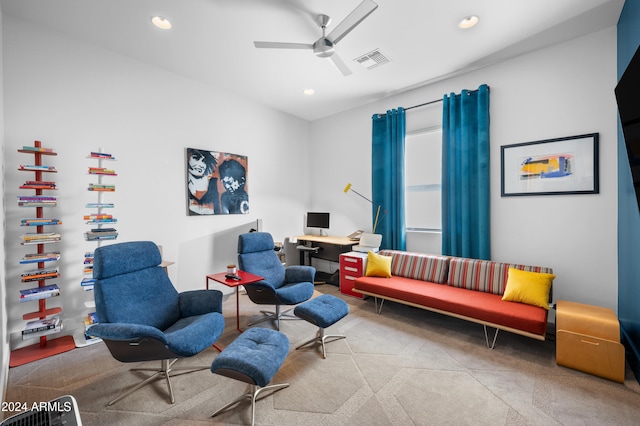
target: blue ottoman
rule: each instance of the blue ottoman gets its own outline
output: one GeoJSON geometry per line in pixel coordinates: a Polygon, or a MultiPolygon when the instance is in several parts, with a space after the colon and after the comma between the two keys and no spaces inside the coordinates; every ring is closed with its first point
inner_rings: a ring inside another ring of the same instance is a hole
{"type": "Polygon", "coordinates": [[[296,306],[294,310],[295,315],[308,322],[315,325],[319,328],[316,336],[308,341],[298,346],[296,350],[313,343],[320,343],[322,347],[322,353],[324,358],[326,358],[326,348],[324,344],[347,337],[343,335],[325,335],[325,329],[334,324],[349,313],[349,308],[347,303],[341,299],[331,295],[325,294],[296,306]],[[329,338],[333,339],[327,342],[329,338]]]}
{"type": "Polygon", "coordinates": [[[249,383],[250,387],[247,392],[235,400],[216,411],[212,416],[213,417],[233,406],[246,398],[251,401],[252,416],[251,425],[255,424],[255,403],[258,399],[258,395],[265,390],[270,390],[274,392],[289,386],[288,383],[267,386],[282,364],[289,350],[289,339],[282,333],[275,330],[263,328],[250,328],[240,335],[216,357],[211,366],[212,373],[249,383]]]}

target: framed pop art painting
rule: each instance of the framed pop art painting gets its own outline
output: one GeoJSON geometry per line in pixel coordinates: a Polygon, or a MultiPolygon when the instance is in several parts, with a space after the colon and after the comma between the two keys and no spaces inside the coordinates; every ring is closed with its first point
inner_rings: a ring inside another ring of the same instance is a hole
{"type": "Polygon", "coordinates": [[[598,133],[588,134],[509,145],[501,146],[501,196],[581,194],[599,194],[598,133]]]}
{"type": "Polygon", "coordinates": [[[186,148],[186,158],[187,212],[191,216],[231,214],[249,214],[248,184],[247,180],[248,172],[248,158],[245,156],[229,153],[192,148],[186,148]]]}

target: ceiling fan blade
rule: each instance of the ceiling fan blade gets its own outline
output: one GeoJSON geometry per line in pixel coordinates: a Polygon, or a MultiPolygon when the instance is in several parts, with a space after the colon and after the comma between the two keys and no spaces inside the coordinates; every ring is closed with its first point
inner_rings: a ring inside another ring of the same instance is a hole
{"type": "Polygon", "coordinates": [[[271,48],[294,49],[313,49],[313,44],[298,43],[276,42],[268,42],[254,41],[254,46],[257,48],[271,48]]]}
{"type": "Polygon", "coordinates": [[[344,20],[337,25],[327,37],[329,39],[335,44],[339,42],[343,38],[375,10],[377,9],[378,5],[374,2],[370,0],[364,0],[361,4],[354,9],[344,20]]]}
{"type": "Polygon", "coordinates": [[[332,54],[329,58],[338,69],[343,75],[344,76],[348,76],[352,74],[352,72],[336,53],[332,54]]]}

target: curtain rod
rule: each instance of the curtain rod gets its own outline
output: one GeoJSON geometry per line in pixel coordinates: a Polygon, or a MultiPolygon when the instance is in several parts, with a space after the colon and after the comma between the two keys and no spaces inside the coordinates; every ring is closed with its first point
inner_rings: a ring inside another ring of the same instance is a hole
{"type": "MultiPolygon", "coordinates": [[[[441,98],[439,99],[427,102],[409,107],[404,108],[405,111],[415,108],[426,106],[432,104],[439,102],[441,102],[444,100],[441,98]]],[[[473,90],[468,90],[467,93],[477,92],[479,90],[477,89],[473,90]]]]}
{"type": "Polygon", "coordinates": [[[427,102],[409,107],[404,108],[405,111],[416,108],[429,105],[432,104],[443,101],[443,99],[438,99],[436,100],[435,100],[427,102]]]}
{"type": "MultiPolygon", "coordinates": [[[[442,98],[430,101],[420,104],[404,108],[402,108],[406,111],[412,109],[421,107],[433,104],[438,102],[442,102],[443,100],[442,98]]],[[[477,89],[473,90],[467,90],[467,93],[471,93],[476,92],[480,89],[477,89]]],[[[381,117],[387,114],[384,113],[378,113],[376,116],[381,117]]]]}

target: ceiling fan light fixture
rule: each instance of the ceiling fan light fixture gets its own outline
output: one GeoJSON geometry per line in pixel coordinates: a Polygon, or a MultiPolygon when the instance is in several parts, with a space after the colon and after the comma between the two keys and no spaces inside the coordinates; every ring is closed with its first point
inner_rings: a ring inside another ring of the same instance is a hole
{"type": "Polygon", "coordinates": [[[462,29],[467,29],[471,28],[477,24],[480,18],[476,15],[471,15],[464,18],[459,22],[458,26],[462,29]]]}
{"type": "Polygon", "coordinates": [[[167,19],[161,16],[156,15],[151,17],[151,22],[158,28],[165,30],[171,29],[173,27],[172,26],[171,22],[167,19]]]}

